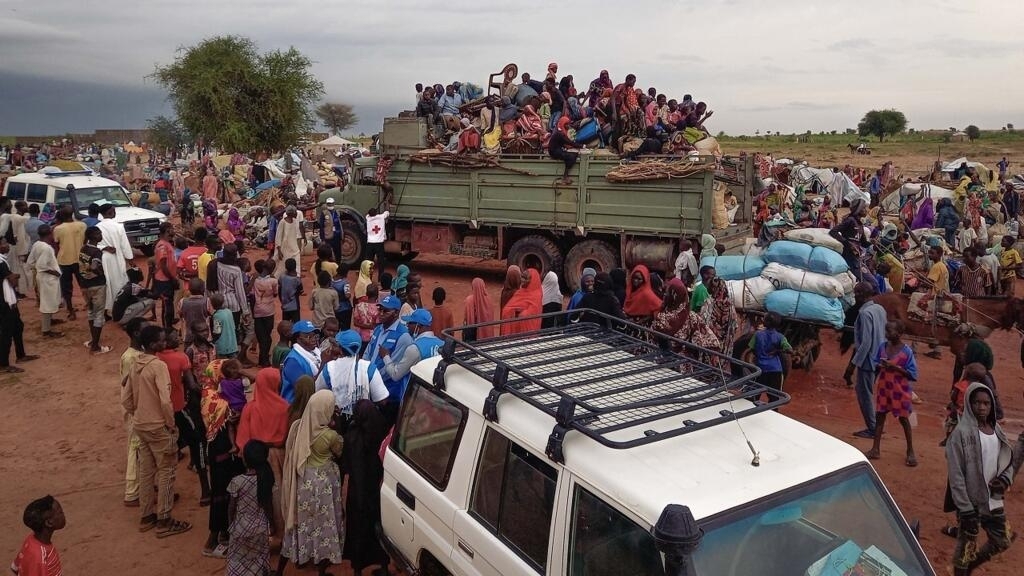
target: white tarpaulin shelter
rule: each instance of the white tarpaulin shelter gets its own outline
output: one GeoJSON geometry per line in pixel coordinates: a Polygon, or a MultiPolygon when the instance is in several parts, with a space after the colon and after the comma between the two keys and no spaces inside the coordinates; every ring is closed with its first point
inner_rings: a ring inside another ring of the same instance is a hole
{"type": "Polygon", "coordinates": [[[958,169],[962,164],[966,163],[968,167],[975,168],[988,169],[985,165],[979,162],[969,161],[967,157],[961,157],[944,164],[942,168],[942,172],[947,173],[951,173],[958,169]]]}
{"type": "Polygon", "coordinates": [[[316,143],[316,145],[327,148],[339,148],[346,145],[351,146],[357,145],[357,143],[343,138],[337,135],[333,135],[325,139],[316,143]]]}
{"type": "Polygon", "coordinates": [[[813,183],[817,182],[831,198],[833,206],[838,207],[844,200],[848,202],[858,199],[869,202],[870,198],[869,194],[861,189],[843,172],[835,172],[829,169],[820,169],[811,167],[805,164],[801,164],[793,167],[791,171],[791,180],[794,184],[802,185],[809,191],[813,183]]]}
{"type": "Polygon", "coordinates": [[[948,198],[952,199],[953,194],[953,190],[940,187],[933,184],[913,183],[907,182],[898,191],[890,194],[881,201],[881,208],[884,213],[895,213],[899,211],[900,207],[901,198],[911,198],[915,200],[920,200],[928,194],[936,204],[940,198],[948,198]]]}

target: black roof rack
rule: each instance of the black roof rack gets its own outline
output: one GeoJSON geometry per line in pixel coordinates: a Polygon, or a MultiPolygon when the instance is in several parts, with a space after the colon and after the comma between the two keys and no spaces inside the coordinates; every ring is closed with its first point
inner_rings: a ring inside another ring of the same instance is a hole
{"type": "Polygon", "coordinates": [[[493,322],[445,330],[441,361],[435,370],[433,384],[443,390],[446,368],[454,363],[493,383],[493,388],[485,402],[483,416],[498,422],[497,401],[506,392],[553,417],[557,423],[549,438],[546,454],[554,461],[563,462],[562,442],[568,430],[576,430],[611,448],[626,449],[693,432],[788,404],[789,395],[756,383],[760,371],[756,366],[593,310],[576,310],[534,317],[567,316],[576,321],[557,327],[475,341],[460,339],[468,329],[507,323],[493,322]],[[670,418],[675,426],[668,430],[642,430],[641,426],[670,418]],[[707,408],[720,408],[709,416],[707,408]],[[578,321],[584,314],[587,321],[578,321]]]}

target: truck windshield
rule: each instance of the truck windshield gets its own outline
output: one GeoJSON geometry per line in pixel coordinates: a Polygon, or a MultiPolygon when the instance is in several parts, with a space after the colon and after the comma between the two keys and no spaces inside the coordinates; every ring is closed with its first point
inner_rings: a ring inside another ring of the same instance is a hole
{"type": "Polygon", "coordinates": [[[78,208],[84,211],[89,205],[102,199],[107,201],[117,207],[126,207],[132,205],[124,189],[119,186],[106,186],[108,187],[85,188],[77,188],[73,191],[78,208]]]}
{"type": "Polygon", "coordinates": [[[860,464],[782,493],[768,501],[728,512],[702,524],[706,533],[694,557],[697,574],[734,576],[754,574],[769,576],[852,574],[906,576],[922,576],[934,573],[892,501],[884,491],[876,475],[867,465],[860,464]]]}

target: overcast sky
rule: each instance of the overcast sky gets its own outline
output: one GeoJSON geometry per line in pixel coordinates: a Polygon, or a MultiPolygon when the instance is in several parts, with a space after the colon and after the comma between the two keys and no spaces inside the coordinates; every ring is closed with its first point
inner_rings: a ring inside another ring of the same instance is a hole
{"type": "Polygon", "coordinates": [[[605,67],[617,83],[628,73],[637,74],[639,88],[654,86],[671,98],[690,93],[716,111],[707,128],[732,134],[760,131],[798,132],[853,128],[867,109],[894,107],[904,112],[915,129],[962,127],[972,123],[991,130],[1009,123],[1024,127],[1024,3],[1019,0],[871,0],[812,2],[805,0],[514,0],[499,4],[482,0],[245,0],[110,0],[100,3],[60,0],[35,3],[0,0],[0,134],[50,134],[145,126],[146,119],[171,110],[157,86],[145,78],[157,65],[172,62],[177,48],[217,34],[247,34],[263,50],[294,46],[315,61],[313,71],[325,84],[328,100],[352,103],[361,121],[352,133],[379,131],[382,118],[414,106],[414,83],[468,81],[482,85],[507,62],[542,77],[549,61],[559,62],[561,74],[572,74],[581,91],[605,67]]]}

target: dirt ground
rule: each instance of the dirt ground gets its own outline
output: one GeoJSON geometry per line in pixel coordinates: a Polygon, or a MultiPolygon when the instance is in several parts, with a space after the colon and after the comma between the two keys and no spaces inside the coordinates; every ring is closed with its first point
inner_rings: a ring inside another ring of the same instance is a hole
{"type": "MultiPolygon", "coordinates": [[[[88,339],[84,320],[59,326],[67,333],[63,339],[43,341],[39,336],[39,319],[32,300],[22,303],[28,352],[42,355],[42,359],[24,365],[26,373],[0,377],[0,398],[4,422],[0,430],[0,508],[0,551],[12,559],[26,533],[20,519],[25,503],[49,493],[61,500],[69,524],[55,536],[67,574],[146,574],[151,576],[222,573],[225,562],[202,557],[200,551],[206,534],[207,509],[198,507],[198,482],[183,461],[178,468],[176,489],[182,497],[173,514],[195,525],[190,533],[163,540],[137,532],[138,510],[122,507],[125,436],[121,426],[117,370],[119,354],[128,342],[119,329],[108,325],[103,340],[114,348],[114,353],[92,358],[81,344],[88,339]]],[[[921,378],[917,390],[925,402],[917,407],[920,423],[914,431],[919,467],[910,469],[903,464],[903,440],[900,428],[891,422],[883,444],[883,458],[874,465],[906,517],[922,521],[921,541],[938,574],[945,574],[954,541],[938,533],[947,517],[940,511],[945,481],[945,459],[938,445],[953,360],[947,352],[941,361],[919,355],[921,378]]],[[[865,450],[870,441],[853,438],[851,432],[863,428],[853,391],[846,388],[841,377],[845,363],[831,334],[826,334],[823,355],[810,372],[796,371],[785,385],[794,401],[781,411],[865,450]]],[[[1013,439],[1024,426],[1023,383],[1018,357],[1019,335],[1000,332],[989,338],[996,355],[995,374],[1007,415],[1005,429],[1013,439]]],[[[417,260],[413,267],[425,277],[423,293],[426,298],[436,285],[444,286],[458,322],[462,317],[462,304],[474,272],[417,260]]],[[[1019,543],[981,573],[1007,576],[1020,573],[1014,567],[1024,556],[1019,543]]],[[[500,266],[490,262],[476,267],[487,281],[496,302],[501,286],[500,266]]],[[[1010,520],[1017,526],[1024,521],[1024,503],[1013,489],[1007,497],[1010,520]]],[[[290,568],[288,574],[306,573],[290,568]]],[[[334,574],[350,572],[335,568],[334,574]]]]}

